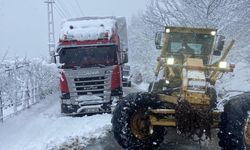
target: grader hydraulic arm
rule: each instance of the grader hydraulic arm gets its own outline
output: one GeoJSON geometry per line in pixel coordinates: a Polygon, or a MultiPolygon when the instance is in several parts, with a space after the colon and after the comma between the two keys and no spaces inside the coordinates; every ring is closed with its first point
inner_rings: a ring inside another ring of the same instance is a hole
{"type": "MultiPolygon", "coordinates": [[[[227,57],[228,54],[230,50],[233,46],[235,42],[235,40],[232,40],[229,45],[224,51],[223,55],[221,56],[220,60],[216,61],[213,65],[219,65],[220,62],[224,62],[226,57],[227,57]]],[[[214,85],[219,76],[221,72],[218,70],[214,70],[211,75],[210,78],[210,82],[213,86],[214,85]]],[[[234,65],[231,65],[232,68],[234,68],[234,65]]]]}

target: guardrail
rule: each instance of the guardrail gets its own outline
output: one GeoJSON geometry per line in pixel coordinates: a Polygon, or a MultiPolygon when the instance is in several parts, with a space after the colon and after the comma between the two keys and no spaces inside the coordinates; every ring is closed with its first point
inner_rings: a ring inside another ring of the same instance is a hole
{"type": "Polygon", "coordinates": [[[35,93],[35,94],[31,91],[37,90],[37,88],[34,88],[30,90],[26,89],[25,91],[21,91],[23,92],[23,98],[22,96],[21,101],[16,101],[12,103],[10,103],[6,106],[3,105],[3,102],[2,93],[0,90],[0,122],[2,122],[6,119],[9,118],[14,115],[26,109],[31,107],[33,105],[39,103],[39,102],[43,97],[38,94],[40,93],[35,93]]]}

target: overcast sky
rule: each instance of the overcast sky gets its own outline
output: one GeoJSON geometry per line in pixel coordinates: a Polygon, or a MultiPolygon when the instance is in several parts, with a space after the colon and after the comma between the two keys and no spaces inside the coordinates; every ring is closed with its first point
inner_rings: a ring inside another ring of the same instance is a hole
{"type": "MultiPolygon", "coordinates": [[[[0,0],[0,57],[2,57],[7,50],[8,54],[8,57],[48,57],[48,48],[47,44],[48,42],[47,7],[44,2],[44,0],[0,0]]],[[[147,0],[55,0],[56,2],[55,7],[58,7],[54,10],[55,18],[55,23],[56,37],[58,36],[58,32],[60,27],[60,23],[64,18],[64,16],[69,17],[92,16],[125,16],[129,19],[132,15],[137,13],[141,11],[145,8],[147,0]]]]}

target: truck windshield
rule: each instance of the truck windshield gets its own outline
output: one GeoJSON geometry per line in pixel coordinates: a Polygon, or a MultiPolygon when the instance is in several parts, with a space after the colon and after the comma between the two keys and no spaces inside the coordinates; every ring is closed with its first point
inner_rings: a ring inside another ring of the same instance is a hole
{"type": "Polygon", "coordinates": [[[214,38],[212,35],[208,34],[189,33],[170,33],[169,44],[169,49],[170,53],[178,53],[181,51],[185,51],[189,53],[191,53],[195,55],[209,55],[211,52],[214,38]]]}
{"type": "Polygon", "coordinates": [[[113,46],[108,45],[110,46],[95,46],[81,47],[77,47],[63,48],[59,53],[60,59],[60,63],[64,64],[63,67],[63,68],[82,67],[101,67],[114,65],[118,63],[117,56],[116,51],[117,53],[117,46],[111,45],[113,46]]]}

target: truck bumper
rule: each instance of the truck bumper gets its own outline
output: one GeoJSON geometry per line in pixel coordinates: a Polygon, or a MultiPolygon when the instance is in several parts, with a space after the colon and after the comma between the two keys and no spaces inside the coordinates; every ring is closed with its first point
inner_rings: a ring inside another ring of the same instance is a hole
{"type": "Polygon", "coordinates": [[[111,107],[112,101],[104,102],[95,102],[90,103],[78,102],[74,100],[70,99],[61,99],[61,113],[67,115],[72,115],[89,114],[107,113],[111,113],[111,107]]]}

